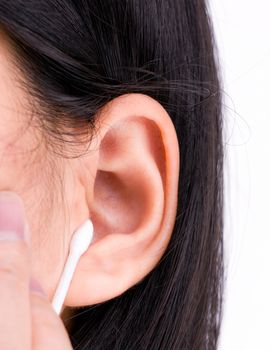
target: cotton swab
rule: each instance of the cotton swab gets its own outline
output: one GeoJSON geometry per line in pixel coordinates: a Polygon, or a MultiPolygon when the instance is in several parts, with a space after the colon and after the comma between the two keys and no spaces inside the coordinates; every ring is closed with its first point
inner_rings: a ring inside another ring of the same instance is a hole
{"type": "Polygon", "coordinates": [[[87,219],[74,233],[70,243],[70,248],[68,257],[61,277],[57,288],[53,298],[52,305],[58,316],[60,313],[72,279],[75,270],[78,262],[82,254],[84,254],[88,248],[93,238],[93,225],[91,220],[87,219]]]}

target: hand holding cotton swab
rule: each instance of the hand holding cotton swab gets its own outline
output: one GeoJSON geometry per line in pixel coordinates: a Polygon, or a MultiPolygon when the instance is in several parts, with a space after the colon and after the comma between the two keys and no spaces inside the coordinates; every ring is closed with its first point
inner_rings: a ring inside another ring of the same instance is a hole
{"type": "Polygon", "coordinates": [[[75,232],[71,240],[69,253],[60,281],[53,298],[52,305],[58,315],[60,313],[66,296],[75,270],[78,262],[82,254],[84,254],[88,248],[93,238],[93,224],[89,218],[85,223],[80,226],[75,232]]]}

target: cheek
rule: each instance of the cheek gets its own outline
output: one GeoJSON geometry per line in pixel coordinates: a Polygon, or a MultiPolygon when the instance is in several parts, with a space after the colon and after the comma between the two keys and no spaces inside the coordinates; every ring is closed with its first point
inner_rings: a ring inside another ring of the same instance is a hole
{"type": "MultiPolygon", "coordinates": [[[[1,140],[0,145],[0,190],[9,190],[18,191],[22,187],[23,177],[25,165],[25,160],[18,155],[19,151],[17,147],[8,144],[1,140]]],[[[0,137],[1,139],[1,134],[0,137]]]]}
{"type": "Polygon", "coordinates": [[[18,193],[22,198],[24,205],[30,233],[30,240],[31,268],[32,274],[42,285],[46,293],[51,300],[66,258],[67,246],[67,242],[65,245],[64,238],[68,235],[64,231],[66,214],[64,214],[60,198],[52,197],[57,195],[54,191],[55,186],[51,182],[52,176],[48,173],[50,168],[36,156],[36,162],[30,161],[31,155],[26,156],[18,153],[20,150],[13,147],[6,147],[0,149],[0,191],[9,190],[18,193]]]}
{"type": "Polygon", "coordinates": [[[10,53],[1,36],[0,41],[0,191],[8,190],[16,192],[22,197],[29,226],[31,240],[30,244],[31,264],[32,273],[41,283],[50,298],[51,298],[61,273],[67,250],[63,242],[64,218],[67,216],[62,213],[61,201],[52,201],[51,195],[53,190],[52,177],[50,170],[57,171],[47,163],[46,150],[41,136],[31,124],[31,106],[28,102],[28,97],[16,82],[16,78],[14,68],[11,64],[10,53]]]}
{"type": "MultiPolygon", "coordinates": [[[[64,265],[65,257],[63,245],[63,236],[62,231],[57,229],[57,224],[54,220],[51,225],[42,224],[33,218],[30,217],[31,225],[30,231],[31,237],[30,249],[31,255],[31,273],[41,284],[43,288],[50,300],[52,299],[56,287],[64,265]]],[[[42,212],[39,212],[39,217],[42,218],[42,212]]]]}
{"type": "MultiPolygon", "coordinates": [[[[6,106],[1,105],[1,96],[0,99],[0,190],[6,190],[11,189],[19,191],[22,188],[30,185],[34,174],[38,168],[38,161],[44,151],[42,149],[41,136],[38,132],[38,129],[33,127],[29,118],[27,115],[26,110],[22,109],[21,103],[9,108],[6,106]]],[[[18,100],[16,94],[16,100],[18,100]]]]}
{"type": "Polygon", "coordinates": [[[47,180],[53,177],[46,173],[44,179],[40,176],[38,186],[28,191],[29,202],[28,207],[28,218],[31,240],[30,244],[31,258],[31,264],[32,274],[41,284],[50,300],[52,299],[60,277],[68,253],[69,241],[68,237],[70,229],[68,217],[68,213],[63,205],[61,196],[56,191],[58,188],[58,182],[50,182],[47,180]]]}
{"type": "Polygon", "coordinates": [[[5,130],[6,131],[0,130],[0,190],[11,190],[18,191],[27,183],[29,179],[30,173],[29,164],[30,166],[31,155],[27,148],[29,148],[27,144],[25,139],[18,137],[16,139],[11,137],[12,133],[9,130],[7,126],[5,130]],[[2,136],[3,132],[6,135],[2,136]]]}
{"type": "Polygon", "coordinates": [[[12,115],[5,113],[5,120],[1,119],[0,126],[0,191],[13,191],[19,194],[23,200],[30,232],[30,243],[31,265],[32,275],[36,277],[42,285],[49,298],[52,298],[57,283],[62,270],[66,250],[63,240],[63,219],[65,216],[62,212],[60,198],[54,201],[51,197],[54,185],[51,181],[53,175],[49,173],[52,168],[47,162],[46,150],[38,140],[35,130],[27,129],[18,123],[16,128],[13,126],[17,123],[12,122],[12,115]]]}
{"type": "Polygon", "coordinates": [[[9,53],[1,41],[0,50],[0,190],[8,189],[19,190],[22,186],[29,173],[29,164],[37,154],[35,150],[39,142],[40,136],[33,127],[30,117],[32,118],[31,109],[29,102],[29,96],[25,94],[24,90],[20,88],[15,76],[13,67],[11,67],[9,53]]]}

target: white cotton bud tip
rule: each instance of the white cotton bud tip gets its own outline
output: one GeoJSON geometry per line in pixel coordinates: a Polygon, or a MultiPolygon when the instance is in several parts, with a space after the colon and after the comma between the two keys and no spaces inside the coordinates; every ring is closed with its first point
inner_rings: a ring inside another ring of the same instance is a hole
{"type": "Polygon", "coordinates": [[[80,258],[80,256],[86,252],[92,240],[93,236],[93,225],[91,220],[87,219],[74,233],[70,243],[70,249],[68,257],[62,274],[52,302],[52,305],[57,314],[60,314],[66,296],[78,262],[80,258]]]}
{"type": "Polygon", "coordinates": [[[84,254],[87,250],[93,238],[93,225],[91,220],[87,219],[74,233],[70,243],[70,250],[73,254],[74,253],[81,255],[84,254]]]}

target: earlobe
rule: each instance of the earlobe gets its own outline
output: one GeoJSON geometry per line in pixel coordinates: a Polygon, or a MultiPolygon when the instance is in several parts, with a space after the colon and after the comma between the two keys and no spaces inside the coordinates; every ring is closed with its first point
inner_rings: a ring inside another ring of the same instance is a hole
{"type": "MultiPolygon", "coordinates": [[[[170,117],[162,106],[155,100],[143,94],[128,94],[117,98],[109,103],[100,115],[100,142],[97,150],[93,182],[80,175],[84,180],[85,193],[91,193],[91,198],[88,202],[90,215],[94,226],[94,241],[87,251],[81,258],[65,302],[66,306],[79,306],[95,304],[116,297],[141,280],[156,266],[168,244],[173,229],[177,206],[179,170],[179,148],[176,133],[170,117]],[[93,187],[89,191],[88,185],[93,187]]],[[[84,167],[91,167],[91,158],[84,157],[84,167]]]]}

